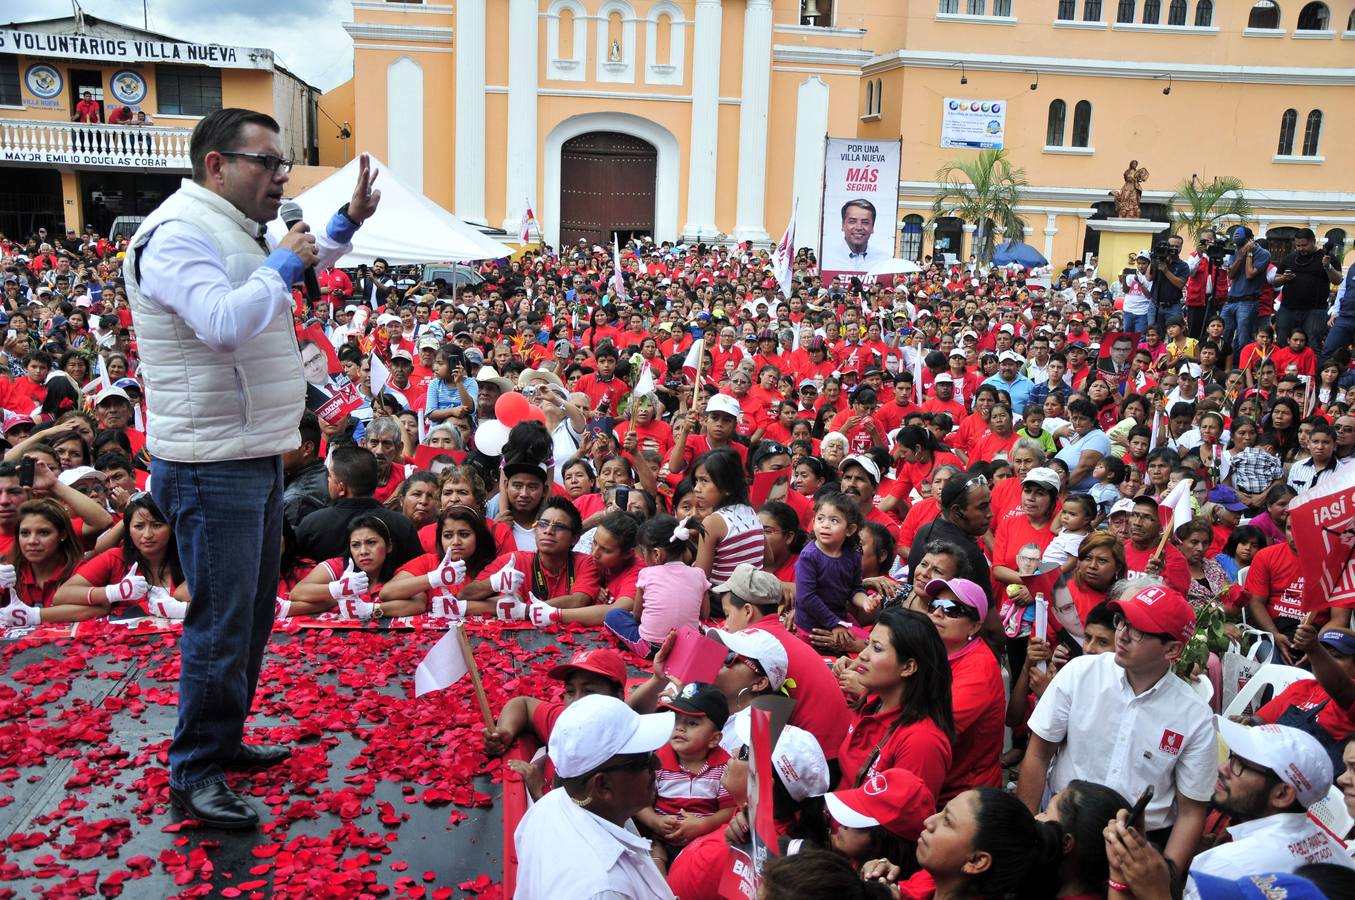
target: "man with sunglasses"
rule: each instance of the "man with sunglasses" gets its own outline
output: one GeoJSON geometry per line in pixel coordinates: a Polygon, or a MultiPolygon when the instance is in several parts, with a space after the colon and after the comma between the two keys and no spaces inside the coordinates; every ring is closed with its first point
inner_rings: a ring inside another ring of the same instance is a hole
{"type": "Polygon", "coordinates": [[[1217,718],[1218,734],[1228,748],[1228,758],[1218,767],[1218,776],[1211,807],[1229,816],[1228,832],[1232,840],[1200,853],[1191,864],[1191,873],[1233,878],[1261,873],[1290,872],[1309,863],[1329,863],[1355,869],[1355,863],[1340,840],[1307,813],[1308,809],[1326,797],[1333,781],[1333,765],[1329,754],[1315,737],[1297,728],[1272,724],[1249,727],[1221,717],[1217,718]]]}
{"type": "Polygon", "coordinates": [[[352,236],[380,203],[368,157],[363,154],[352,200],[332,216],[319,240],[303,222],[292,226],[273,248],[266,239],[265,224],[277,216],[290,169],[277,121],[263,113],[227,107],[199,121],[189,142],[192,176],[141,224],[130,244],[123,267],[146,388],[153,494],[175,530],[185,577],[195,599],[183,625],[178,725],[169,749],[171,802],[190,816],[214,827],[244,829],[257,825],[258,813],[227,786],[225,770],[275,765],[290,755],[286,748],[241,743],[272,623],[282,544],[283,470],[280,454],[298,446],[306,383],[294,330],[292,289],[309,266],[328,267],[350,249],[352,236]]]}
{"type": "Polygon", "coordinates": [[[1135,798],[1150,784],[1155,791],[1145,813],[1148,837],[1181,872],[1188,868],[1202,833],[1209,800],[1213,797],[1218,761],[1215,729],[1210,709],[1189,684],[1171,670],[1195,630],[1195,611],[1180,593],[1153,581],[1143,579],[1126,584],[1124,597],[1108,603],[1115,617],[1115,652],[1074,658],[1056,673],[1028,721],[1032,736],[1018,778],[1017,795],[1034,812],[1038,812],[1047,786],[1055,794],[1076,778],[1107,786],[1135,798]]]}

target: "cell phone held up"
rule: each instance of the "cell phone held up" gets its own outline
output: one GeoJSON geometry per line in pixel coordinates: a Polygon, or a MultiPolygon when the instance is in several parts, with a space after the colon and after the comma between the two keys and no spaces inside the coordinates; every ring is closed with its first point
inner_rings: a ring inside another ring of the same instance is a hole
{"type": "Polygon", "coordinates": [[[34,483],[36,457],[28,456],[21,461],[19,468],[19,482],[21,487],[32,487],[34,483]]]}
{"type": "Polygon", "coordinates": [[[1135,827],[1146,830],[1146,826],[1144,825],[1146,809],[1154,794],[1154,786],[1148,785],[1140,795],[1130,812],[1128,824],[1135,827]]]}

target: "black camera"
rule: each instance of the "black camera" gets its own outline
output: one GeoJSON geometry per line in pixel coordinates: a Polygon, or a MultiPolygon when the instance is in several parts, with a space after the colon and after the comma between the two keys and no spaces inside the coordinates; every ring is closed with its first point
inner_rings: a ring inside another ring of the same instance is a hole
{"type": "Polygon", "coordinates": [[[1164,262],[1171,258],[1172,253],[1172,249],[1168,241],[1163,240],[1155,242],[1151,251],[1153,263],[1164,262]]]}

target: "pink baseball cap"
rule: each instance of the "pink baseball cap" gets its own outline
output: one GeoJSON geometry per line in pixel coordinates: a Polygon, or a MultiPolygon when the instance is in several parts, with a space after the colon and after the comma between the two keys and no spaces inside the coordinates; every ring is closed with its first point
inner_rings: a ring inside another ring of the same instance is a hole
{"type": "Polygon", "coordinates": [[[982,622],[986,618],[990,605],[984,589],[978,584],[966,579],[955,578],[951,579],[934,579],[928,582],[923,589],[923,593],[930,598],[936,598],[945,589],[953,593],[959,602],[972,608],[977,612],[978,621],[982,622]]]}

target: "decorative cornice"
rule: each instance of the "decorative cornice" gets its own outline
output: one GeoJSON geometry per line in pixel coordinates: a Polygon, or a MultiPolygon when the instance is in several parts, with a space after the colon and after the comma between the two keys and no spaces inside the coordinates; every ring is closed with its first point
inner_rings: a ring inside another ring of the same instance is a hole
{"type": "Polygon", "coordinates": [[[389,40],[452,44],[454,29],[450,26],[420,26],[396,24],[376,24],[353,22],[343,22],[343,28],[355,40],[389,40]]]}
{"type": "Polygon", "coordinates": [[[859,68],[871,62],[875,57],[870,51],[845,48],[819,47],[813,46],[796,46],[776,44],[773,48],[773,61],[780,63],[823,65],[838,65],[859,68]]]}
{"type": "MultiPolygon", "coordinates": [[[[1255,209],[1278,208],[1312,210],[1316,211],[1331,210],[1347,211],[1355,207],[1355,192],[1325,192],[1274,190],[1255,188],[1244,191],[1244,196],[1255,209]]],[[[1088,205],[1110,199],[1110,191],[1106,188],[1066,187],[1058,186],[1029,186],[1019,190],[1019,197],[1025,201],[1078,203],[1088,205]]],[[[916,181],[900,181],[900,197],[932,198],[941,186],[939,182],[916,181]]],[[[1144,191],[1142,201],[1153,203],[1165,203],[1172,197],[1169,191],[1144,191]]]]}

